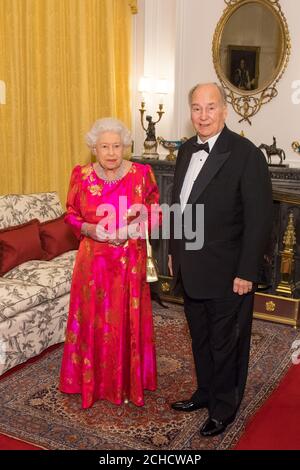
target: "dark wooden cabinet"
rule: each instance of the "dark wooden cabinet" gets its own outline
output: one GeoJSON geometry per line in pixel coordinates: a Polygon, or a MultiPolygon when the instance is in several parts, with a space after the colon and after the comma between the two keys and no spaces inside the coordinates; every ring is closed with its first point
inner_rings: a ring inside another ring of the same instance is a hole
{"type": "MultiPolygon", "coordinates": [[[[254,312],[255,317],[296,326],[300,326],[299,306],[300,302],[300,169],[293,169],[269,166],[273,189],[274,213],[273,227],[268,246],[267,246],[262,269],[260,291],[256,294],[254,312]],[[282,259],[282,253],[286,247],[284,240],[287,234],[288,225],[291,220],[290,214],[292,214],[292,220],[295,237],[295,243],[292,248],[292,272],[287,276],[292,287],[290,293],[277,292],[278,287],[285,276],[282,259]]],[[[144,160],[136,157],[132,160],[151,165],[155,174],[160,191],[160,203],[170,203],[174,176],[175,162],[148,159],[144,160]]],[[[181,301],[181,299],[173,296],[171,290],[171,278],[168,272],[167,262],[168,254],[168,240],[153,240],[152,244],[155,257],[158,261],[160,276],[158,288],[160,295],[167,300],[181,301]]]]}
{"type": "Polygon", "coordinates": [[[262,282],[267,286],[264,291],[256,293],[254,312],[255,317],[299,327],[300,323],[300,170],[274,169],[270,168],[273,191],[273,208],[274,212],[273,227],[266,253],[262,273],[262,282]],[[287,246],[291,238],[294,238],[294,244],[287,246]],[[290,264],[286,270],[285,261],[290,264]]]}

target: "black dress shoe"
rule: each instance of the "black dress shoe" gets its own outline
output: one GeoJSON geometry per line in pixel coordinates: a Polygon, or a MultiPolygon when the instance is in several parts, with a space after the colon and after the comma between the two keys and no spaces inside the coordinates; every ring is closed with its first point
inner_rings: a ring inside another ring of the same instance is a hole
{"type": "Polygon", "coordinates": [[[222,433],[226,430],[226,427],[234,421],[235,417],[231,417],[226,420],[221,421],[213,418],[208,418],[200,430],[200,434],[205,437],[208,437],[215,436],[222,433]]]}
{"type": "Polygon", "coordinates": [[[171,408],[177,411],[190,412],[200,409],[205,408],[207,408],[208,404],[204,402],[196,402],[191,399],[190,400],[186,400],[175,402],[171,404],[171,408]]]}

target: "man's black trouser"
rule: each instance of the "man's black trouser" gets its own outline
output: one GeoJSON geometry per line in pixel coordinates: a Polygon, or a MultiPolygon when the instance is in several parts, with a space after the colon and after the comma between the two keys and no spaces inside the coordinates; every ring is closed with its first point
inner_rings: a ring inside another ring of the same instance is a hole
{"type": "Polygon", "coordinates": [[[184,292],[184,302],[185,312],[190,331],[197,378],[198,388],[192,399],[197,402],[208,402],[209,416],[219,420],[225,420],[235,416],[243,396],[247,378],[250,346],[254,296],[253,292],[241,296],[232,292],[228,297],[220,299],[207,299],[203,300],[191,299],[184,292]]]}

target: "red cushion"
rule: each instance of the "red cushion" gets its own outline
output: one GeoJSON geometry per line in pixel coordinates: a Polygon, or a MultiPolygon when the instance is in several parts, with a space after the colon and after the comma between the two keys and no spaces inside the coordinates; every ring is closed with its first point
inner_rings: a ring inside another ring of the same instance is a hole
{"type": "Polygon", "coordinates": [[[27,261],[36,259],[39,260],[44,259],[44,255],[39,235],[39,222],[36,218],[26,223],[0,230],[0,276],[1,276],[13,268],[27,261]]]}
{"type": "Polygon", "coordinates": [[[40,235],[42,247],[46,254],[46,259],[49,260],[65,252],[72,250],[78,249],[79,242],[73,233],[70,227],[64,221],[65,214],[64,214],[56,219],[40,223],[40,235]]]}

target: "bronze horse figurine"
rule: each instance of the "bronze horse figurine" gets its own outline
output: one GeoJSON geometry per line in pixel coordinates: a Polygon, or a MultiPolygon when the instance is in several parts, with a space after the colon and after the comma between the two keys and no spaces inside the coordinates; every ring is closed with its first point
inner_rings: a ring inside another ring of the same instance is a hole
{"type": "Polygon", "coordinates": [[[279,156],[280,161],[279,165],[281,165],[283,161],[286,158],[284,150],[276,147],[276,140],[274,136],[273,139],[273,144],[271,145],[261,144],[259,147],[259,149],[265,150],[267,156],[267,160],[268,164],[271,164],[271,156],[275,155],[279,156]]]}

